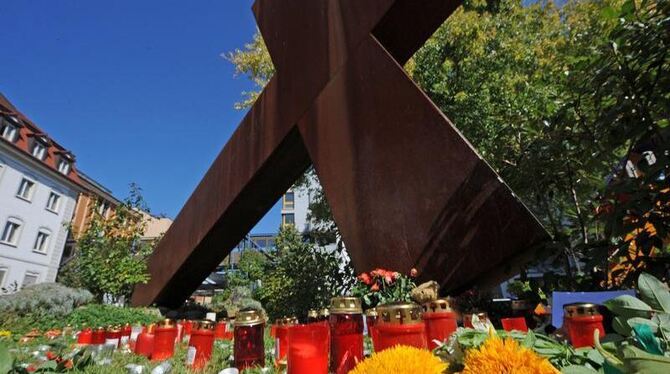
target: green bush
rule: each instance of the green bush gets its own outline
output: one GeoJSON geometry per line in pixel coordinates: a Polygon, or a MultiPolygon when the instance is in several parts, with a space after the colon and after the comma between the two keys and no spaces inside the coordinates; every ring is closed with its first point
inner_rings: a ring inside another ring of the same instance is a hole
{"type": "Polygon", "coordinates": [[[23,316],[30,314],[45,314],[57,316],[61,316],[69,314],[77,307],[88,303],[93,300],[93,295],[86,290],[70,288],[57,283],[43,283],[25,287],[21,290],[13,294],[0,296],[0,312],[4,313],[11,313],[23,316]]]}
{"type": "Polygon", "coordinates": [[[138,323],[146,324],[160,321],[162,317],[160,313],[157,309],[145,308],[136,308],[120,307],[109,305],[92,304],[77,309],[67,317],[65,323],[74,326],[80,326],[85,325],[93,327],[104,327],[110,325],[121,325],[127,323],[138,323]]]}

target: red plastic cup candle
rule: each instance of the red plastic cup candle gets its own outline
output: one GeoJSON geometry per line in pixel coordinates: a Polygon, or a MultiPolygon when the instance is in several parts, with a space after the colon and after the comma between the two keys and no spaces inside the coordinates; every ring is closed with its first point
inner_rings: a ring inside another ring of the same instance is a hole
{"type": "Polygon", "coordinates": [[[444,343],[456,330],[458,326],[457,321],[457,316],[451,307],[449,299],[439,299],[423,305],[423,318],[426,329],[427,340],[428,346],[431,351],[439,346],[438,342],[444,343]]]}
{"type": "Polygon", "coordinates": [[[92,332],[92,340],[91,344],[94,345],[101,345],[105,343],[105,336],[106,332],[104,327],[99,327],[99,328],[92,332]]]}
{"type": "Polygon", "coordinates": [[[197,323],[196,327],[191,332],[190,339],[189,339],[186,362],[187,365],[195,369],[203,369],[211,359],[213,346],[215,338],[214,334],[215,326],[213,322],[209,321],[202,321],[197,323]]]}
{"type": "Polygon", "coordinates": [[[329,318],[331,341],[330,371],[336,374],[346,374],[356,366],[363,358],[363,334],[364,326],[361,302],[360,298],[352,297],[337,297],[331,299],[330,316],[329,318]]]}
{"type": "Polygon", "coordinates": [[[143,331],[138,335],[136,343],[134,352],[147,358],[151,358],[154,348],[155,334],[154,336],[155,329],[155,325],[151,324],[143,331]]]}
{"type": "Polygon", "coordinates": [[[289,343],[288,336],[288,332],[291,327],[298,324],[297,318],[293,317],[278,319],[273,326],[275,329],[275,349],[274,356],[276,365],[285,365],[288,352],[289,343]]]}
{"type": "Polygon", "coordinates": [[[601,338],[605,336],[603,321],[603,316],[599,313],[597,304],[585,303],[576,303],[564,305],[564,319],[567,325],[566,331],[572,345],[576,348],[594,346],[594,341],[593,336],[595,330],[599,330],[601,338]]]}
{"type": "Polygon", "coordinates": [[[77,344],[82,345],[88,345],[92,344],[92,340],[93,332],[91,328],[85,327],[84,326],[78,335],[77,340],[77,344]]]}
{"type": "Polygon", "coordinates": [[[304,325],[299,325],[291,326],[288,331],[289,340],[290,344],[288,349],[287,368],[287,374],[327,374],[329,365],[330,329],[328,323],[322,322],[317,322],[304,325]]]}
{"type": "Polygon", "coordinates": [[[379,319],[376,326],[378,337],[375,347],[375,351],[379,352],[397,345],[405,345],[423,349],[427,349],[427,342],[425,325],[422,319],[422,307],[416,304],[410,303],[392,303],[378,307],[379,319]]]}
{"type": "Polygon", "coordinates": [[[516,317],[512,318],[502,318],[501,323],[505,331],[516,331],[527,332],[528,328],[524,317],[516,317]]]}
{"type": "Polygon", "coordinates": [[[177,327],[173,320],[166,319],[159,323],[155,330],[154,343],[153,351],[151,357],[152,361],[161,361],[172,357],[174,354],[175,341],[177,336],[177,327]]]}
{"type": "Polygon", "coordinates": [[[122,347],[128,347],[130,343],[130,339],[132,332],[132,327],[130,324],[126,324],[121,328],[120,345],[122,347]]]}
{"type": "Polygon", "coordinates": [[[184,324],[183,322],[184,328],[184,333],[183,331],[184,339],[185,341],[189,341],[190,337],[191,333],[192,335],[193,326],[193,322],[189,320],[184,320],[184,324]]]}
{"type": "Polygon", "coordinates": [[[251,310],[237,312],[234,327],[234,358],[235,366],[238,370],[242,371],[248,368],[264,366],[265,362],[264,335],[265,323],[265,318],[257,311],[251,310]]]}
{"type": "Polygon", "coordinates": [[[105,345],[110,345],[114,347],[114,348],[118,348],[119,346],[121,335],[121,329],[117,327],[114,327],[110,326],[107,330],[105,334],[105,345]]]}

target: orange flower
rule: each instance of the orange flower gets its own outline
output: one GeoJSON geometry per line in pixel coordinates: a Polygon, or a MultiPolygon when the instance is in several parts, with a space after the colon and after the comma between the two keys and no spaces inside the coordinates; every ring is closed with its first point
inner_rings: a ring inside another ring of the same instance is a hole
{"type": "Polygon", "coordinates": [[[372,285],[371,290],[371,291],[375,292],[379,291],[380,288],[379,287],[378,283],[376,283],[372,285]]]}

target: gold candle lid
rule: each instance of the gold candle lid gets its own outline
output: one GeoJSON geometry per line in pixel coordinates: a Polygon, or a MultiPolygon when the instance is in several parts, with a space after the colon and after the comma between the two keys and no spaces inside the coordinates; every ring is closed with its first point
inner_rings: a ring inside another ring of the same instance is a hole
{"type": "Polygon", "coordinates": [[[368,317],[378,317],[379,315],[379,314],[376,308],[371,308],[366,311],[365,314],[368,317]]]}
{"type": "Polygon", "coordinates": [[[195,322],[195,326],[196,330],[215,330],[215,323],[212,321],[207,320],[203,320],[201,321],[197,321],[195,322]]]}
{"type": "Polygon", "coordinates": [[[318,312],[315,310],[309,310],[307,314],[307,317],[310,318],[318,318],[318,312]]]}
{"type": "Polygon", "coordinates": [[[253,310],[249,310],[245,311],[238,311],[235,318],[234,325],[237,326],[253,326],[265,323],[265,319],[259,311],[253,310]]]}
{"type": "Polygon", "coordinates": [[[577,303],[567,304],[563,306],[564,312],[567,317],[572,317],[589,316],[600,315],[597,304],[589,303],[585,303],[577,303]]]}
{"type": "Polygon", "coordinates": [[[331,299],[330,312],[332,314],[362,314],[362,308],[361,299],[356,297],[336,297],[331,299]]]}
{"type": "Polygon", "coordinates": [[[325,309],[320,310],[319,315],[321,317],[325,317],[325,318],[329,317],[330,313],[330,310],[327,308],[323,308],[325,309]]]}
{"type": "Polygon", "coordinates": [[[154,323],[148,324],[146,332],[149,334],[153,334],[156,327],[156,324],[154,323]]]}
{"type": "Polygon", "coordinates": [[[275,322],[276,325],[281,326],[290,326],[297,325],[298,323],[298,319],[295,317],[286,317],[278,319],[275,322]]]}
{"type": "Polygon", "coordinates": [[[162,328],[168,328],[175,327],[175,323],[174,320],[170,319],[165,319],[160,322],[159,322],[158,326],[162,328]]]}
{"type": "Polygon", "coordinates": [[[387,304],[377,307],[380,318],[380,324],[400,324],[402,325],[423,323],[422,316],[422,307],[417,304],[411,303],[390,303],[392,304],[387,304]]]}
{"type": "Polygon", "coordinates": [[[448,298],[444,298],[425,303],[423,306],[423,310],[425,313],[436,312],[453,312],[453,309],[451,307],[451,300],[448,298]]]}

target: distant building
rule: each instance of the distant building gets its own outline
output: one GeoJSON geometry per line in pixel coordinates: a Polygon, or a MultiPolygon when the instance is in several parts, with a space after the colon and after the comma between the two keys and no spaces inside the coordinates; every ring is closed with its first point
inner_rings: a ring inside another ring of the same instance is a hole
{"type": "Polygon", "coordinates": [[[311,198],[309,189],[304,187],[292,187],[282,196],[281,217],[281,225],[294,225],[298,231],[302,233],[306,233],[310,230],[310,226],[308,218],[308,211],[311,198]]]}
{"type": "Polygon", "coordinates": [[[56,278],[78,195],[86,189],[76,168],[74,155],[51,138],[0,94],[0,287],[10,289],[42,282],[53,282],[56,278]]]}

